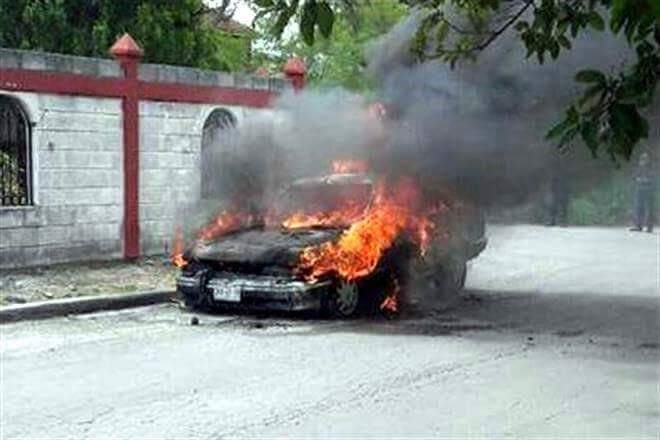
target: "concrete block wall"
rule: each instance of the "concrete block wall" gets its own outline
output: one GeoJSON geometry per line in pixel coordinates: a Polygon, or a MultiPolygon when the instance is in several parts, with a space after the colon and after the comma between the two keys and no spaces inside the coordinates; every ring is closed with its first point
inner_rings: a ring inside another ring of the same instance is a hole
{"type": "MultiPolygon", "coordinates": [[[[208,86],[234,87],[247,89],[266,90],[281,92],[291,88],[291,83],[283,78],[272,77],[268,78],[243,74],[235,74],[184,67],[145,63],[138,66],[138,78],[143,81],[154,82],[164,82],[208,86]]],[[[22,69],[36,71],[58,72],[79,74],[97,77],[122,77],[122,72],[118,62],[108,59],[85,57],[2,48],[0,46],[0,69],[22,69]]]]}
{"type": "MultiPolygon", "coordinates": [[[[117,99],[78,97],[25,93],[5,93],[21,101],[33,124],[33,162],[34,207],[0,207],[0,268],[18,267],[84,259],[112,259],[121,257],[122,243],[123,195],[121,101],[117,99]]],[[[201,194],[201,168],[200,159],[203,127],[207,117],[214,110],[220,108],[231,112],[239,125],[249,114],[269,111],[230,106],[145,101],[140,103],[140,169],[139,210],[142,253],[146,255],[160,254],[170,248],[175,226],[185,214],[185,208],[198,204],[201,194]]]]}
{"type": "Polygon", "coordinates": [[[117,63],[111,60],[58,54],[42,52],[0,48],[0,68],[13,69],[20,69],[42,71],[54,71],[105,77],[118,77],[122,76],[121,69],[117,63]]]}
{"type": "Polygon", "coordinates": [[[140,211],[141,249],[147,254],[163,253],[173,236],[175,218],[183,206],[196,199],[200,191],[200,157],[203,120],[206,106],[197,104],[170,103],[147,101],[140,103],[140,211]]]}
{"type": "Polygon", "coordinates": [[[27,112],[32,124],[32,144],[34,205],[25,207],[0,207],[0,267],[18,267],[80,259],[105,259],[118,258],[122,252],[121,225],[123,216],[121,104],[120,99],[91,98],[28,93],[7,93],[0,91],[17,99],[27,112]]]}
{"type": "Polygon", "coordinates": [[[208,115],[215,109],[223,109],[230,112],[235,118],[239,126],[248,115],[269,111],[230,106],[172,103],[147,101],[140,104],[140,212],[141,246],[146,255],[161,254],[167,249],[171,249],[171,243],[176,225],[186,216],[186,209],[199,204],[201,197],[201,152],[203,128],[208,115]]]}
{"type": "Polygon", "coordinates": [[[138,76],[141,81],[192,84],[206,86],[237,87],[247,89],[268,90],[280,92],[291,88],[291,83],[281,78],[277,78],[273,77],[269,78],[239,74],[211,71],[186,67],[174,66],[155,64],[140,64],[138,71],[138,76]]]}
{"type": "MultiPolygon", "coordinates": [[[[32,123],[33,207],[0,207],[0,269],[81,260],[119,259],[123,254],[122,225],[124,217],[123,116],[121,99],[23,92],[17,91],[16,84],[0,82],[0,93],[14,97],[21,102],[32,123]]],[[[139,206],[141,249],[143,254],[161,254],[172,239],[176,219],[180,218],[183,207],[193,205],[200,200],[201,175],[200,156],[204,122],[213,109],[223,108],[231,112],[239,123],[250,112],[269,111],[229,106],[140,100],[140,145],[139,206]]],[[[71,73],[100,78],[120,78],[124,76],[117,61],[0,48],[0,70],[7,69],[51,73],[71,73]]],[[[281,78],[264,78],[153,64],[140,64],[138,74],[140,81],[176,83],[195,86],[217,86],[278,92],[291,89],[291,83],[281,78]]]]}

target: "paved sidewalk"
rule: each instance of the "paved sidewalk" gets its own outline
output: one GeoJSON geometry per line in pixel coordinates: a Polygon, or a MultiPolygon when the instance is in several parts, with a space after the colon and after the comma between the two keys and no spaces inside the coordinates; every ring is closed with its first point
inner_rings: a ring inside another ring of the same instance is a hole
{"type": "Polygon", "coordinates": [[[0,307],[9,305],[63,298],[69,298],[110,293],[122,293],[158,290],[174,290],[177,270],[159,258],[152,259],[142,259],[135,262],[114,261],[110,262],[69,263],[43,267],[0,271],[0,307]]]}

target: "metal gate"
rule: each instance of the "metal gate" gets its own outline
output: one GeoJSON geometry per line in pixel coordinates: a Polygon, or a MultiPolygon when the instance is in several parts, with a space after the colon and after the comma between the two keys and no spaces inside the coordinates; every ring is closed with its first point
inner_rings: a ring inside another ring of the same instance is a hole
{"type": "Polygon", "coordinates": [[[32,204],[31,171],[31,137],[29,121],[18,103],[12,98],[0,95],[0,206],[23,206],[32,204]]]}

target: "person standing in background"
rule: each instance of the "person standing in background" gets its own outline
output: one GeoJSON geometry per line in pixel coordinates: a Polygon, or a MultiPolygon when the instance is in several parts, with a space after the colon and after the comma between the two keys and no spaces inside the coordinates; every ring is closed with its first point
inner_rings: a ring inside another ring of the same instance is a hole
{"type": "Polygon", "coordinates": [[[634,225],[630,231],[642,231],[645,224],[647,232],[653,232],[655,217],[655,201],[656,179],[656,171],[652,163],[650,155],[644,151],[640,156],[638,165],[634,174],[635,195],[634,218],[634,225]]]}

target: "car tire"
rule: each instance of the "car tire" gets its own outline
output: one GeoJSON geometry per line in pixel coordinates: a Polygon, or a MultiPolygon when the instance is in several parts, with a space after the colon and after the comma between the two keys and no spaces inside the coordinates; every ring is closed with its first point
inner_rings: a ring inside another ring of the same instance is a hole
{"type": "Polygon", "coordinates": [[[199,299],[194,300],[186,296],[184,299],[183,304],[185,309],[190,310],[200,310],[205,308],[206,304],[204,300],[201,296],[197,298],[199,299]]]}
{"type": "Polygon", "coordinates": [[[447,295],[451,296],[458,295],[465,285],[467,274],[467,265],[465,261],[452,258],[445,260],[436,270],[428,270],[424,276],[428,285],[432,292],[437,292],[443,295],[447,295]]]}
{"type": "MultiPolygon", "coordinates": [[[[182,296],[184,308],[191,310],[203,310],[208,308],[211,304],[208,293],[205,291],[204,287],[200,287],[198,291],[183,293],[185,292],[180,292],[181,297],[182,296]]],[[[195,276],[200,278],[199,286],[203,286],[206,284],[205,280],[207,276],[205,270],[192,266],[189,270],[189,275],[195,276]]]]}
{"type": "Polygon", "coordinates": [[[459,294],[464,287],[467,275],[467,265],[465,261],[453,259],[448,262],[443,270],[443,290],[448,293],[459,294]]]}
{"type": "Polygon", "coordinates": [[[465,287],[467,275],[467,264],[465,263],[463,263],[462,268],[462,273],[460,279],[459,290],[462,291],[465,287]]]}

